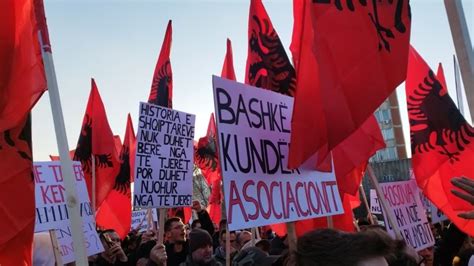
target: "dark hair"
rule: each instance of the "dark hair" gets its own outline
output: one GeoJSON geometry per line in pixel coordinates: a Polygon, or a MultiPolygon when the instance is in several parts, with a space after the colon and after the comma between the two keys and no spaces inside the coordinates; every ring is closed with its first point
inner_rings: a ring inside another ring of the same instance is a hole
{"type": "Polygon", "coordinates": [[[164,228],[165,232],[169,232],[171,229],[172,223],[175,222],[180,222],[181,220],[181,218],[177,217],[172,217],[168,219],[167,219],[165,223],[164,228]]]}
{"type": "Polygon", "coordinates": [[[198,219],[195,220],[194,219],[191,225],[191,229],[195,229],[198,223],[201,224],[200,220],[198,219]]]}
{"type": "Polygon", "coordinates": [[[221,230],[226,229],[221,227],[224,227],[221,225],[224,225],[225,228],[225,226],[227,223],[227,219],[221,219],[219,223],[219,230],[221,230]]]}
{"type": "Polygon", "coordinates": [[[336,265],[344,266],[354,265],[363,260],[380,256],[384,257],[392,252],[394,245],[393,240],[387,235],[386,237],[374,232],[346,233],[331,229],[318,229],[320,230],[311,231],[300,237],[297,243],[297,249],[295,253],[296,265],[313,265],[317,266],[336,265]]]}

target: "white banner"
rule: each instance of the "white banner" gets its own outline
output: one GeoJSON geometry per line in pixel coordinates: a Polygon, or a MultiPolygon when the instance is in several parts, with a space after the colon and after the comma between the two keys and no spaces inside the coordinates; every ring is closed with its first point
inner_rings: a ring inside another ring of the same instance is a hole
{"type": "MultiPolygon", "coordinates": [[[[148,229],[152,228],[153,225],[148,224],[148,219],[147,215],[148,211],[147,209],[141,209],[143,210],[134,211],[132,212],[131,229],[136,230],[140,231],[138,232],[143,232],[147,230],[148,229]]],[[[149,209],[152,213],[153,220],[154,222],[158,222],[157,213],[156,209],[149,209]]]]}
{"type": "Polygon", "coordinates": [[[370,189],[370,205],[371,213],[374,214],[382,214],[382,210],[379,202],[378,199],[375,189],[370,189]]]}
{"type": "Polygon", "coordinates": [[[144,208],[168,208],[192,205],[193,184],[192,180],[193,174],[194,152],[193,144],[195,116],[190,114],[151,104],[140,102],[135,165],[134,206],[144,208]]]}
{"type": "Polygon", "coordinates": [[[235,230],[277,223],[294,221],[344,213],[337,187],[334,172],[326,173],[314,171],[315,160],[309,160],[301,167],[293,170],[287,169],[293,98],[269,91],[219,78],[214,76],[213,82],[215,109],[217,117],[217,125],[221,166],[224,182],[225,201],[229,230],[235,230]]]}
{"type": "MultiPolygon", "coordinates": [[[[72,236],[68,212],[66,206],[66,193],[63,181],[62,173],[59,160],[50,162],[34,162],[34,169],[36,209],[35,232],[51,230],[55,229],[63,264],[75,261],[72,236]]],[[[94,217],[91,206],[80,162],[73,162],[73,166],[76,184],[76,191],[78,196],[80,213],[83,223],[84,236],[86,243],[87,255],[90,256],[104,251],[98,235],[95,229],[96,227],[94,217]]]]}
{"type": "MultiPolygon", "coordinates": [[[[419,196],[419,191],[415,180],[411,180],[409,181],[405,181],[384,183],[380,183],[380,187],[390,209],[393,213],[397,223],[400,229],[405,242],[416,250],[419,251],[428,247],[434,246],[435,242],[429,223],[427,219],[423,205],[419,196]]],[[[396,235],[389,224],[387,230],[392,236],[396,235]]],[[[387,221],[386,213],[384,213],[384,219],[387,221]]]]}

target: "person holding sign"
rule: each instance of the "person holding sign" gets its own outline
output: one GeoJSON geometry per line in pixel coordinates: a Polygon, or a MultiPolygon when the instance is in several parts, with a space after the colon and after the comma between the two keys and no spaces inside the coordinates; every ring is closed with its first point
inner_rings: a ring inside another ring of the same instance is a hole
{"type": "Polygon", "coordinates": [[[100,254],[98,258],[93,265],[98,266],[122,266],[129,265],[127,257],[121,246],[120,238],[116,232],[112,229],[108,229],[100,232],[100,239],[105,250],[104,252],[100,254]]]}

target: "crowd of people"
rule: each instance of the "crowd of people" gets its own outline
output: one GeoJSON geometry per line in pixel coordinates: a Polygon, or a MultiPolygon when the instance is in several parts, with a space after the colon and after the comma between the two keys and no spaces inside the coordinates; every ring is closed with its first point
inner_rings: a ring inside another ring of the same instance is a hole
{"type": "Polygon", "coordinates": [[[145,266],[176,265],[184,266],[201,265],[225,265],[226,257],[226,237],[229,236],[231,265],[239,266],[258,265],[314,265],[318,266],[341,265],[377,266],[390,265],[410,266],[421,265],[430,266],[437,265],[473,265],[474,261],[474,239],[461,232],[455,225],[447,222],[432,226],[432,230],[436,240],[436,245],[417,252],[405,244],[404,240],[395,240],[387,234],[383,226],[370,224],[367,219],[358,219],[359,232],[350,233],[327,228],[314,230],[305,234],[298,239],[295,252],[289,252],[287,236],[276,236],[269,227],[262,227],[258,236],[253,236],[251,230],[232,231],[227,234],[225,219],[221,222],[218,228],[214,227],[206,210],[202,209],[198,214],[198,218],[188,225],[184,224],[180,217],[170,217],[165,224],[165,238],[164,245],[158,244],[156,231],[151,230],[141,233],[133,231],[121,242],[114,230],[105,230],[99,234],[105,249],[104,253],[91,257],[90,265],[102,266],[115,265],[130,265],[145,266]]]}
{"type": "MultiPolygon", "coordinates": [[[[344,232],[327,228],[310,231],[298,238],[295,249],[290,252],[287,235],[277,236],[270,227],[262,227],[256,230],[227,231],[227,223],[224,219],[218,225],[214,224],[205,208],[195,200],[192,207],[197,215],[191,224],[184,224],[181,217],[169,217],[164,224],[164,244],[158,243],[158,231],[151,229],[141,233],[133,229],[122,241],[114,230],[110,229],[99,231],[100,239],[105,249],[102,253],[89,257],[89,266],[131,265],[144,266],[191,266],[195,265],[204,266],[224,265],[228,258],[233,266],[268,265],[312,265],[319,266],[334,265],[379,266],[388,265],[413,266],[418,265],[433,266],[474,266],[474,238],[463,233],[453,224],[448,221],[432,225],[431,230],[436,240],[435,245],[416,252],[402,240],[396,240],[389,236],[384,226],[378,224],[376,219],[359,218],[355,224],[355,232],[344,232]],[[226,249],[227,237],[229,237],[230,247],[226,249]],[[372,225],[369,221],[376,222],[372,225]],[[228,249],[230,254],[225,254],[228,249]]],[[[474,182],[470,181],[463,189],[466,193],[463,198],[474,205],[474,182]]],[[[472,212],[459,214],[471,220],[472,212]]],[[[34,263],[34,265],[52,265],[46,264],[34,263]]],[[[34,257],[41,257],[38,252],[34,257]]]]}

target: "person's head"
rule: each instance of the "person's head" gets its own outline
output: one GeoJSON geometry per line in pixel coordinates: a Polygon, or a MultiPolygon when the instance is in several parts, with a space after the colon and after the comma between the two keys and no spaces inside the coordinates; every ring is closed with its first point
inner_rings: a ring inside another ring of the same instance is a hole
{"type": "Polygon", "coordinates": [[[269,241],[266,239],[260,239],[255,245],[255,246],[263,251],[268,254],[270,253],[271,245],[270,241],[269,241]]]}
{"type": "Polygon", "coordinates": [[[200,220],[198,219],[195,220],[194,219],[191,225],[191,229],[200,228],[202,227],[201,224],[200,220]]]}
{"type": "Polygon", "coordinates": [[[198,228],[192,230],[190,234],[189,245],[189,249],[193,263],[198,265],[201,264],[206,264],[212,261],[213,249],[213,242],[211,237],[207,231],[198,228]]]}
{"type": "Polygon", "coordinates": [[[419,251],[418,253],[422,258],[423,256],[424,265],[427,266],[433,266],[434,254],[434,247],[429,247],[419,251]]]}
{"type": "Polygon", "coordinates": [[[384,257],[392,252],[393,248],[393,242],[389,236],[385,237],[373,232],[346,233],[330,229],[321,229],[309,232],[299,238],[297,244],[297,249],[295,253],[296,264],[304,266],[309,265],[321,266],[332,265],[353,265],[362,266],[377,265],[381,266],[388,265],[384,257]]]}
{"type": "Polygon", "coordinates": [[[226,219],[222,219],[219,223],[219,231],[225,230],[227,226],[227,221],[226,219]]]}
{"type": "MultiPolygon", "coordinates": [[[[226,245],[227,234],[227,230],[222,230],[220,231],[219,244],[223,247],[227,246],[226,245]]],[[[229,232],[230,242],[231,246],[235,248],[236,242],[236,235],[235,231],[231,231],[229,232]]]]}
{"type": "Polygon", "coordinates": [[[249,242],[251,240],[252,236],[251,232],[247,231],[241,231],[238,235],[237,240],[237,244],[240,250],[247,242],[249,242]]]}
{"type": "Polygon", "coordinates": [[[167,239],[169,243],[184,243],[186,240],[186,235],[185,226],[181,219],[178,217],[173,217],[168,219],[165,223],[165,224],[164,228],[167,239]]]}

